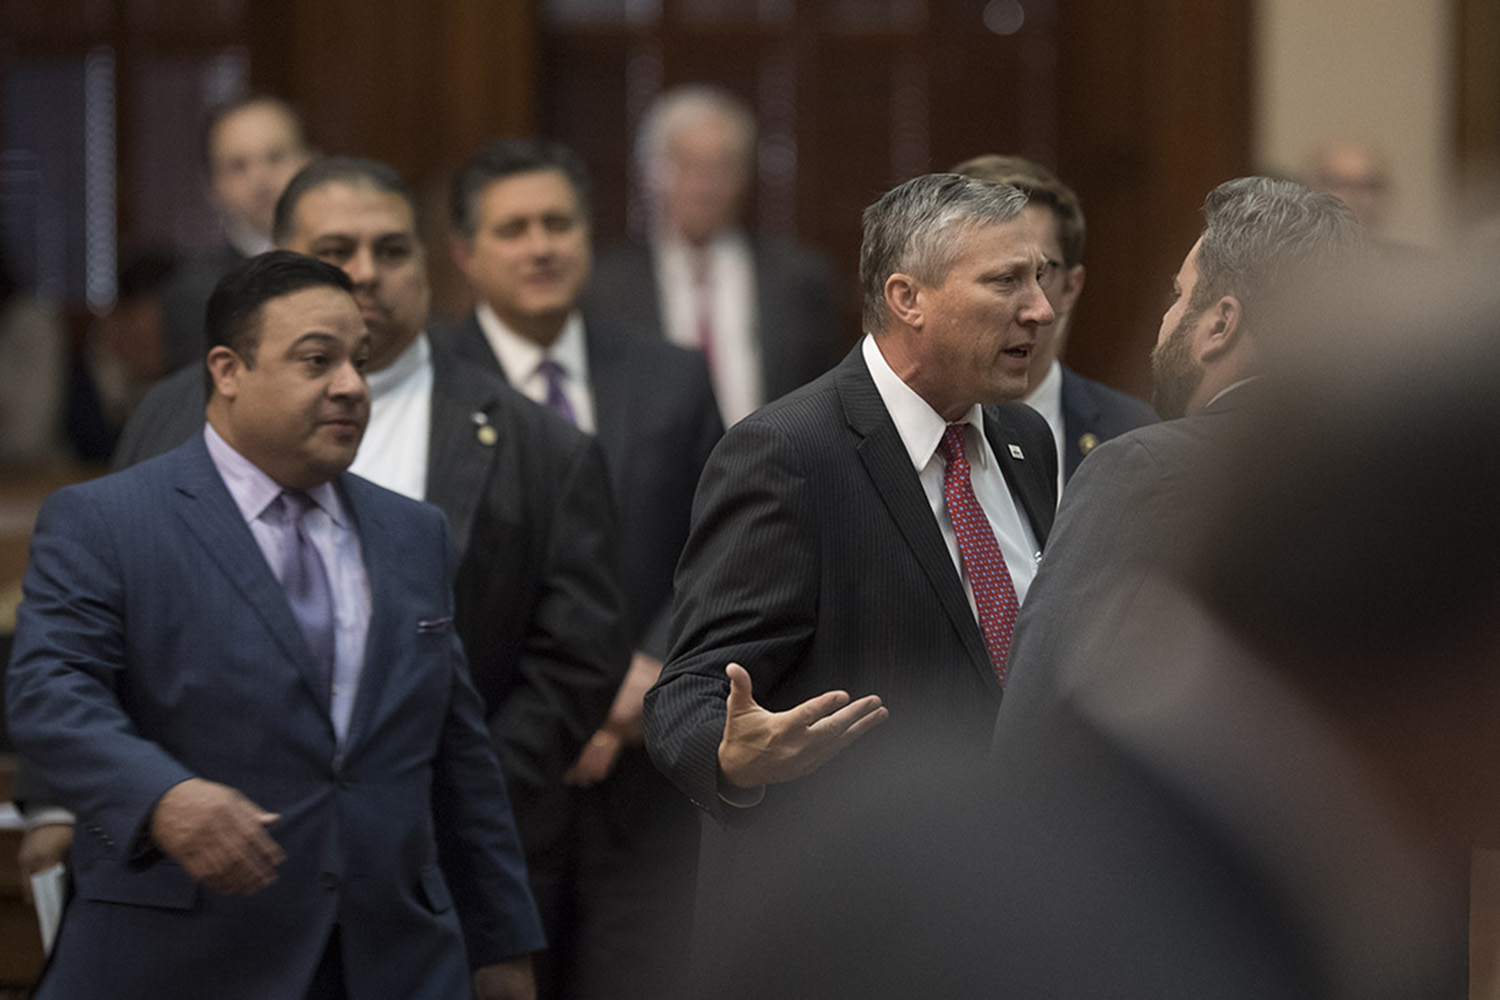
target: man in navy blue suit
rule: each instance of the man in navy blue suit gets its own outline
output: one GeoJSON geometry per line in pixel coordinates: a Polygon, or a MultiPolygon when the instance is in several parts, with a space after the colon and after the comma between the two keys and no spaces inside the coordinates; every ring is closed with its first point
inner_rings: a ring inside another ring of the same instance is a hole
{"type": "Polygon", "coordinates": [[[543,944],[502,779],[453,625],[452,552],[443,514],[345,473],[359,444],[370,409],[363,374],[370,340],[344,272],[311,258],[279,250],[253,259],[223,280],[208,304],[208,425],[183,446],[127,471],[55,493],[38,517],[7,685],[10,730],[19,749],[38,765],[80,822],[73,855],[76,890],[38,996],[421,997],[531,998],[530,954],[543,944]]]}
{"type": "Polygon", "coordinates": [[[1024,213],[1038,230],[1053,278],[1048,282],[1048,294],[1057,320],[1039,330],[1029,369],[1027,394],[1022,399],[1043,415],[1051,428],[1060,461],[1061,484],[1072,476],[1082,459],[1100,443],[1157,420],[1157,414],[1143,401],[1077,373],[1062,363],[1073,310],[1083,289],[1086,271],[1082,260],[1087,230],[1080,200],[1070,188],[1040,164],[1018,156],[981,155],[958,165],[953,172],[1021,188],[1030,198],[1024,213]]]}

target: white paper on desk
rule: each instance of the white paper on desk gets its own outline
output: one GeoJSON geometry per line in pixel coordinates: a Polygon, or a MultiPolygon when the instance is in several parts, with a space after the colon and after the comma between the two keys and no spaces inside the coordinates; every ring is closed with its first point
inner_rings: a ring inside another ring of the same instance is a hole
{"type": "Polygon", "coordinates": [[[61,920],[66,894],[66,868],[61,862],[49,868],[34,874],[30,878],[34,902],[40,928],[44,953],[50,955],[61,920]]]}

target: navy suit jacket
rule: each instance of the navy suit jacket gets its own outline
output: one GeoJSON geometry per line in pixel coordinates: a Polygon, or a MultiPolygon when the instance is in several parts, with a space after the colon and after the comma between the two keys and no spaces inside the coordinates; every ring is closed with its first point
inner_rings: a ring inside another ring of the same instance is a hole
{"type": "MultiPolygon", "coordinates": [[[[604,718],[630,658],[623,599],[610,568],[617,552],[616,523],[602,452],[590,438],[446,347],[444,336],[431,334],[433,381],[426,498],[447,514],[458,556],[456,575],[457,623],[508,784],[529,859],[557,850],[566,833],[556,800],[567,795],[560,777],[604,718]]],[[[113,461],[119,468],[160,453],[191,437],[203,426],[205,388],[201,364],[179,371],[152,388],[127,425],[113,461]]]]}
{"type": "Polygon", "coordinates": [[[1158,416],[1150,406],[1135,397],[1082,376],[1063,365],[1062,370],[1061,407],[1064,425],[1062,462],[1065,480],[1071,478],[1083,458],[1102,442],[1158,420],[1158,416]]]}
{"type": "Polygon", "coordinates": [[[47,500],[37,522],[7,685],[9,720],[16,743],[41,769],[80,822],[73,855],[76,888],[41,997],[302,996],[335,922],[340,928],[350,997],[447,997],[469,995],[469,968],[536,950],[543,944],[503,783],[453,623],[447,529],[442,513],[347,474],[336,481],[361,541],[373,599],[365,665],[348,735],[340,746],[330,723],[327,693],[286,599],[199,437],[169,453],[119,474],[60,491],[47,500]],[[148,843],[149,815],[166,789],[193,776],[225,783],[281,817],[270,830],[287,854],[275,884],[248,898],[206,891],[148,843]]]}

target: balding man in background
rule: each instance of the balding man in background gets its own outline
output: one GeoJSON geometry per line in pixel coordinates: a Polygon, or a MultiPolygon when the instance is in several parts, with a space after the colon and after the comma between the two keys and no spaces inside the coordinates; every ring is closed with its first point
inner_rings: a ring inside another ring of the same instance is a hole
{"type": "Polygon", "coordinates": [[[636,144],[637,165],[647,192],[651,215],[648,241],[604,249],[598,254],[584,309],[615,317],[622,325],[656,333],[675,343],[702,350],[709,362],[724,423],[730,426],[753,410],[822,374],[837,360],[840,346],[831,266],[819,253],[797,243],[748,235],[739,221],[755,162],[755,122],[752,112],[739,98],[713,86],[687,85],[664,93],[643,118],[636,144]]]}

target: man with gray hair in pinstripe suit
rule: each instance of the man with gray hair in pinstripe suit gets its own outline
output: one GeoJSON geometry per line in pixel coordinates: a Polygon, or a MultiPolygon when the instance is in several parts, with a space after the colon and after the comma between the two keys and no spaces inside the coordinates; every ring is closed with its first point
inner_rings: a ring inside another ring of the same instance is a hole
{"type": "Polygon", "coordinates": [[[690,539],[679,564],[671,657],[646,702],[647,745],[657,763],[705,813],[695,964],[705,969],[734,934],[735,913],[758,902],[766,873],[796,853],[798,820],[876,781],[891,761],[919,752],[937,765],[979,766],[1001,697],[1010,624],[1036,568],[1056,503],[1057,457],[1046,422],[1022,403],[1036,330],[1054,319],[1045,291],[1046,260],[1016,188],[949,174],[933,174],[900,185],[865,211],[861,266],[866,336],[834,370],[731,427],[711,457],[699,484],[690,539]]]}

